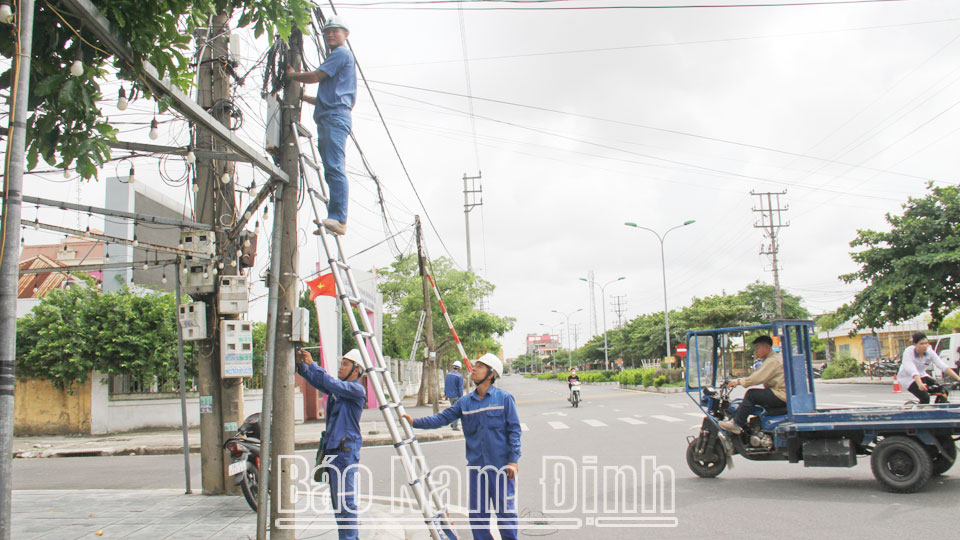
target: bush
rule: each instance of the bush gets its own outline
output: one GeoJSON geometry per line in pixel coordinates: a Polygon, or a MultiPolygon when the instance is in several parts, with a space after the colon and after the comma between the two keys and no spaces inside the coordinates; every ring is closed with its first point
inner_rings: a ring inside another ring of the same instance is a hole
{"type": "Polygon", "coordinates": [[[655,377],[656,370],[652,369],[644,369],[642,376],[642,386],[653,386],[655,377]]]}
{"type": "Polygon", "coordinates": [[[681,369],[669,369],[666,375],[668,383],[679,383],[683,381],[684,371],[681,369]]]}
{"type": "Polygon", "coordinates": [[[658,387],[658,388],[662,386],[667,382],[667,378],[666,375],[662,375],[657,377],[654,379],[654,386],[658,387]]]}
{"type": "Polygon", "coordinates": [[[552,373],[543,373],[536,375],[537,379],[542,380],[549,380],[554,378],[554,374],[552,373]]]}
{"type": "Polygon", "coordinates": [[[822,379],[835,379],[853,377],[863,375],[863,370],[859,363],[854,358],[847,356],[838,358],[827,365],[822,374],[822,379]]]}

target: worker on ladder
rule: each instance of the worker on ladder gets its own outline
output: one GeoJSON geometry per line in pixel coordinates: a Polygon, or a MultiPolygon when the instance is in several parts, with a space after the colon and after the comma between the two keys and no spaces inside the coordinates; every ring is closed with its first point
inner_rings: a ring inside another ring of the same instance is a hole
{"type": "Polygon", "coordinates": [[[286,72],[287,80],[309,84],[320,83],[316,98],[304,95],[302,100],[315,105],[313,118],[318,127],[318,148],[323,166],[325,180],[329,188],[328,217],[318,224],[337,234],[345,235],[349,192],[345,163],[345,152],[346,140],[352,128],[351,112],[356,101],[356,64],[353,54],[345,45],[349,32],[346,22],[341,16],[333,16],[323,25],[323,36],[330,52],[317,70],[310,72],[297,72],[290,66],[286,72]]]}
{"type": "Polygon", "coordinates": [[[493,540],[489,530],[491,509],[497,516],[501,540],[517,540],[518,520],[515,485],[521,451],[521,429],[514,396],[492,385],[503,375],[503,365],[499,357],[488,353],[477,360],[471,373],[476,390],[463,397],[450,407],[435,415],[414,420],[408,415],[402,415],[414,428],[435,429],[462,418],[465,437],[469,477],[470,521],[474,540],[493,540]]]}
{"type": "MultiPolygon", "coordinates": [[[[463,395],[463,378],[460,373],[462,366],[461,361],[454,361],[451,367],[451,371],[446,374],[444,384],[444,394],[450,401],[451,405],[457,402],[463,395]]],[[[452,425],[453,430],[459,430],[459,420],[455,420],[452,425]]]]}
{"type": "Polygon", "coordinates": [[[361,414],[366,403],[366,388],[360,381],[363,371],[361,354],[357,348],[346,353],[341,360],[336,378],[314,362],[309,352],[299,348],[296,359],[297,372],[311,385],[328,395],[326,414],[326,429],[321,439],[321,446],[318,450],[318,474],[328,476],[331,500],[338,527],[339,540],[356,540],[358,536],[357,505],[357,483],[359,455],[362,444],[362,437],[359,425],[361,414]]]}

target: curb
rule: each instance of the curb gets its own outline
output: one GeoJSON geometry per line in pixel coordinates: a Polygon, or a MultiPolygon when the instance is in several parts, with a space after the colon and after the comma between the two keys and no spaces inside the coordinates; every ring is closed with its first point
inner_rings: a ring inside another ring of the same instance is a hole
{"type": "MultiPolygon", "coordinates": [[[[54,449],[39,451],[22,451],[13,453],[13,458],[29,459],[34,458],[102,457],[109,456],[146,455],[183,455],[183,445],[163,445],[161,446],[140,446],[126,447],[74,448],[54,449]]],[[[432,442],[444,440],[463,439],[463,432],[451,432],[449,433],[425,433],[417,435],[417,441],[422,442],[432,442]]],[[[363,447],[385,446],[393,445],[392,439],[388,436],[378,435],[378,436],[363,439],[363,447]]],[[[295,443],[295,450],[303,450],[316,449],[320,442],[319,438],[314,440],[302,440],[295,443]]],[[[190,445],[190,453],[200,453],[200,445],[190,445]]]]}
{"type": "Polygon", "coordinates": [[[621,384],[619,389],[625,390],[643,392],[665,394],[670,394],[681,393],[686,390],[682,387],[662,387],[633,385],[627,385],[621,384]]]}

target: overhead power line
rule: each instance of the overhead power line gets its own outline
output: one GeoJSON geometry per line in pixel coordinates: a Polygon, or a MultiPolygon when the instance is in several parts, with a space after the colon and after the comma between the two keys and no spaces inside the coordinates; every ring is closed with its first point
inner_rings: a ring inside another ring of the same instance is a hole
{"type": "MultiPolygon", "coordinates": [[[[869,167],[863,165],[840,161],[737,141],[675,130],[609,118],[566,111],[490,98],[468,96],[473,100],[481,101],[545,112],[610,123],[705,140],[775,153],[799,158],[803,158],[821,162],[846,166],[922,180],[933,180],[929,177],[913,175],[894,171],[869,167]]],[[[372,83],[457,97],[469,97],[460,93],[381,81],[368,81],[372,83]]],[[[476,116],[471,112],[471,116],[476,116]]]]}

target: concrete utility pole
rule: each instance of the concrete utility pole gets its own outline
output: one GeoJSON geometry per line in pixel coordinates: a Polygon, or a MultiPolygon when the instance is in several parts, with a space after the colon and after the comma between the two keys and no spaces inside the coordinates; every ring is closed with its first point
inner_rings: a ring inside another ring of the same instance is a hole
{"type": "Polygon", "coordinates": [[[463,177],[464,186],[463,190],[464,196],[464,207],[466,234],[467,270],[473,273],[471,246],[470,224],[469,215],[472,209],[483,204],[482,197],[482,185],[480,182],[482,176],[479,172],[477,176],[467,176],[465,173],[463,177]]]}
{"type": "Polygon", "coordinates": [[[781,213],[787,211],[789,207],[780,205],[780,195],[786,195],[786,190],[779,192],[765,192],[761,193],[750,191],[751,195],[759,197],[760,208],[752,208],[753,212],[760,212],[760,220],[755,223],[753,227],[763,229],[765,235],[770,241],[769,245],[761,246],[760,255],[771,255],[776,299],[777,318],[783,319],[783,305],[779,274],[780,270],[778,256],[779,248],[778,237],[779,229],[790,226],[790,222],[783,223],[781,213]]]}
{"type": "Polygon", "coordinates": [[[20,223],[21,218],[23,177],[25,166],[26,124],[28,116],[29,77],[31,64],[34,5],[33,0],[20,0],[16,23],[16,38],[20,45],[19,57],[13,60],[19,60],[16,88],[12,88],[11,106],[9,126],[9,167],[5,172],[4,186],[2,247],[0,251],[0,540],[10,540],[12,525],[12,456],[14,417],[17,289],[21,232],[20,223]]]}
{"type": "MultiPolygon", "coordinates": [[[[236,431],[243,418],[242,384],[240,379],[222,379],[220,363],[220,326],[218,316],[219,284],[216,293],[195,296],[206,303],[208,338],[199,343],[198,384],[201,401],[208,400],[213,404],[212,412],[201,413],[201,468],[203,494],[239,493],[237,487],[227,475],[228,461],[224,459],[223,441],[236,431]]],[[[227,13],[221,13],[211,19],[210,27],[197,33],[198,46],[204,52],[200,62],[198,77],[198,104],[207,110],[223,125],[230,126],[230,108],[226,105],[230,98],[230,83],[225,67],[229,54],[229,17],[227,13]]],[[[229,261],[235,254],[228,253],[227,236],[222,224],[234,222],[235,204],[232,162],[198,158],[196,174],[198,187],[195,205],[196,220],[214,227],[217,252],[220,261],[229,261]],[[226,183],[221,182],[225,173],[230,180],[226,183]]],[[[198,127],[195,145],[198,151],[226,151],[225,147],[209,132],[198,127]]],[[[237,273],[238,269],[226,264],[217,272],[237,273]]]]}
{"type": "MultiPolygon", "coordinates": [[[[283,189],[281,198],[282,212],[274,217],[282,221],[281,254],[279,285],[283,292],[278,307],[274,372],[273,406],[271,429],[271,461],[272,465],[271,486],[272,492],[270,512],[271,524],[276,524],[278,519],[291,517],[293,506],[290,497],[282,497],[278,494],[287,493],[287,485],[291,480],[290,472],[291,460],[284,460],[282,466],[278,462],[279,456],[291,456],[295,454],[294,419],[295,379],[294,344],[291,340],[293,311],[298,307],[298,216],[299,182],[293,181],[283,189]],[[281,514],[280,502],[286,503],[281,514]]],[[[299,156],[293,138],[297,136],[292,127],[293,120],[299,120],[302,89],[301,84],[289,84],[285,88],[282,109],[282,142],[280,154],[280,167],[292,179],[299,177],[299,156]]],[[[302,33],[295,28],[290,36],[287,62],[299,72],[302,68],[302,59],[299,52],[302,48],[302,33]]],[[[271,526],[270,540],[292,540],[296,537],[294,528],[281,529],[271,526]]]]}
{"type": "Polygon", "coordinates": [[[425,256],[422,243],[422,228],[420,219],[417,215],[415,222],[418,251],[418,258],[419,270],[422,281],[425,316],[424,333],[426,348],[426,356],[424,368],[426,372],[426,381],[429,400],[433,407],[434,415],[439,411],[439,387],[436,369],[436,356],[434,338],[432,314],[431,287],[427,276],[425,256]]]}

